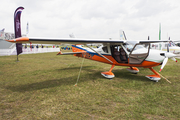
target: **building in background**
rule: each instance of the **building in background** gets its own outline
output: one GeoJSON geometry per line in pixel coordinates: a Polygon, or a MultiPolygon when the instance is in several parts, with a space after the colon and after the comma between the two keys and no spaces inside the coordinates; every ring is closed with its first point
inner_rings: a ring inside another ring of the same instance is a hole
{"type": "MultiPolygon", "coordinates": [[[[13,33],[8,32],[4,32],[4,30],[2,31],[1,29],[0,34],[0,56],[15,55],[17,55],[16,49],[16,45],[15,43],[11,43],[4,40],[7,40],[13,39],[15,38],[15,34],[13,33]]],[[[31,54],[38,53],[53,52],[59,52],[60,50],[60,48],[52,47],[53,48],[43,47],[44,48],[40,47],[34,47],[33,49],[29,47],[25,47],[25,43],[23,46],[24,46],[22,50],[23,50],[22,54],[31,54]]],[[[42,45],[45,46],[55,46],[53,45],[42,45]]],[[[30,45],[37,46],[37,44],[36,44],[32,44],[30,45]]],[[[24,34],[21,36],[25,37],[26,35],[24,34]]],[[[40,43],[39,46],[42,46],[40,43]]],[[[27,45],[27,46],[31,46],[29,45],[31,44],[27,45]]]]}

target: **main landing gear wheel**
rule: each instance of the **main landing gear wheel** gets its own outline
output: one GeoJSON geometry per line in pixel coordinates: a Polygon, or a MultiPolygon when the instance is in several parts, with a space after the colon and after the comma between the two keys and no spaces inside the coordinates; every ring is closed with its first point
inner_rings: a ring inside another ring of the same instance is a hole
{"type": "Polygon", "coordinates": [[[115,75],[111,72],[115,65],[112,65],[111,69],[109,71],[105,72],[101,72],[101,75],[105,77],[106,78],[111,79],[115,77],[115,75]]]}
{"type": "Polygon", "coordinates": [[[135,67],[134,67],[127,68],[128,71],[134,74],[137,74],[139,71],[139,69],[135,67]]]}
{"type": "Polygon", "coordinates": [[[106,78],[111,79],[115,77],[115,75],[111,72],[101,72],[101,75],[105,77],[106,78]]]}

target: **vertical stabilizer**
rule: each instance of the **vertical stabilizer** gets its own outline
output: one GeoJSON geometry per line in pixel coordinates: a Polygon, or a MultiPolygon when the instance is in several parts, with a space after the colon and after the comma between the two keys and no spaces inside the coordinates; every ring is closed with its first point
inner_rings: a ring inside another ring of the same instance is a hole
{"type": "Polygon", "coordinates": [[[127,40],[125,33],[123,30],[120,30],[120,40],[127,40]]]}

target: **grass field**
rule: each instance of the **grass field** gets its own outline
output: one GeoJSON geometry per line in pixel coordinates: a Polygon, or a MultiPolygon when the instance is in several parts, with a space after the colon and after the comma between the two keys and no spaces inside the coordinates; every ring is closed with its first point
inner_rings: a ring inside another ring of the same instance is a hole
{"type": "MultiPolygon", "coordinates": [[[[42,53],[44,54],[21,55],[19,57],[20,62],[16,62],[16,56],[1,56],[0,59],[0,120],[13,119],[71,119],[75,120],[84,119],[93,119],[97,120],[106,119],[116,120],[121,119],[170,119],[175,120],[180,119],[180,63],[176,63],[171,60],[169,60],[167,64],[160,74],[167,78],[173,83],[169,84],[166,80],[162,79],[157,83],[149,80],[144,76],[153,74],[149,69],[139,68],[140,72],[137,74],[132,74],[127,71],[125,67],[118,66],[113,69],[113,71],[116,77],[111,80],[104,78],[100,73],[109,70],[111,66],[109,65],[85,59],[78,84],[75,86],[82,60],[82,58],[78,58],[71,55],[61,56],[56,56],[56,53],[42,53]]],[[[153,68],[158,71],[161,66],[153,68]]]]}

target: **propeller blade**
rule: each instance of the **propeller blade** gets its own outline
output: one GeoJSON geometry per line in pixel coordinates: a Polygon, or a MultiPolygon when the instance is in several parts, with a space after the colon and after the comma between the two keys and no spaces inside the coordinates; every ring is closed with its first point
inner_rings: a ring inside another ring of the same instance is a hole
{"type": "Polygon", "coordinates": [[[159,72],[163,71],[162,70],[166,64],[168,60],[168,57],[166,57],[163,62],[161,68],[159,72]]]}
{"type": "Polygon", "coordinates": [[[177,61],[173,56],[171,59],[176,62],[177,62],[177,61]]]}
{"type": "Polygon", "coordinates": [[[167,45],[167,52],[169,52],[169,45],[167,45]]]}

